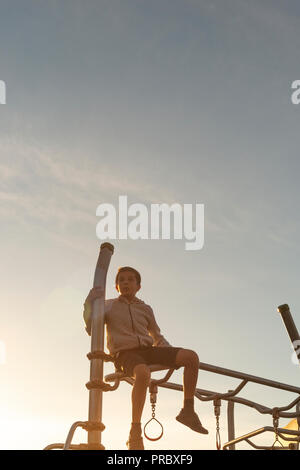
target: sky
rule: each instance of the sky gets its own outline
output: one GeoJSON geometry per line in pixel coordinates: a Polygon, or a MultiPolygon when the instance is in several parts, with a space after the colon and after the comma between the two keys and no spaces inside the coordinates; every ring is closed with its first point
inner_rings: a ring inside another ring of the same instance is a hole
{"type": "MultiPolygon", "coordinates": [[[[1,276],[0,383],[1,449],[41,449],[52,442],[64,442],[72,422],[87,419],[89,366],[90,339],[86,334],[82,317],[83,303],[91,287],[101,242],[96,235],[96,208],[104,202],[118,207],[118,196],[127,195],[129,204],[205,204],[205,244],[200,251],[185,251],[184,240],[112,240],[115,248],[107,278],[106,298],[115,297],[114,276],[119,266],[132,265],[142,274],[142,288],[138,296],[152,306],[161,331],[172,345],[195,350],[203,362],[295,385],[299,383],[299,370],[292,360],[292,347],[276,306],[288,302],[296,324],[300,328],[299,271],[299,134],[300,106],[291,103],[291,83],[300,79],[299,3],[295,0],[289,2],[248,0],[151,0],[49,0],[45,2],[0,0],[0,79],[6,84],[6,104],[0,104],[0,158],[1,276]]],[[[162,441],[144,443],[148,449],[214,449],[215,443],[213,404],[196,401],[196,410],[210,435],[200,436],[174,421],[184,399],[179,392],[159,390],[157,416],[166,427],[162,441]]],[[[122,383],[118,390],[104,395],[102,442],[107,449],[125,449],[130,423],[130,385],[122,383]]],[[[293,394],[250,384],[240,395],[268,406],[284,406],[296,398],[293,394]]],[[[236,436],[266,425],[272,425],[272,418],[240,405],[236,407],[236,436]]],[[[224,392],[238,385],[238,380],[199,371],[198,388],[224,392]]],[[[220,420],[222,443],[227,441],[226,406],[223,401],[220,420]]],[[[86,431],[77,431],[73,442],[86,442],[86,431]]],[[[152,416],[147,396],[143,424],[152,416]]],[[[178,370],[170,381],[182,383],[182,370],[178,370]]],[[[272,437],[265,436],[256,442],[272,443],[272,437]]],[[[112,365],[105,365],[105,374],[113,371],[112,365]]]]}

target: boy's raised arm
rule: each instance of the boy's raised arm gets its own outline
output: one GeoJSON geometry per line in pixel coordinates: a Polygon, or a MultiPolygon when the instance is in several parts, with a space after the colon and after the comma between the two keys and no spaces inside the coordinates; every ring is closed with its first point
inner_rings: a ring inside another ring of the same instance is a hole
{"type": "Polygon", "coordinates": [[[91,289],[86,299],[85,298],[83,316],[86,326],[86,330],[89,335],[91,335],[91,324],[92,306],[95,299],[102,296],[103,295],[103,291],[100,287],[96,287],[91,289]]]}
{"type": "Polygon", "coordinates": [[[149,334],[151,335],[154,340],[154,342],[153,346],[162,347],[169,347],[171,346],[165,338],[161,333],[160,329],[156,322],[154,314],[152,309],[150,306],[150,311],[148,327],[149,334]]]}
{"type": "Polygon", "coordinates": [[[86,301],[84,302],[84,306],[83,317],[85,322],[87,334],[91,335],[91,321],[92,307],[91,302],[86,301]]]}

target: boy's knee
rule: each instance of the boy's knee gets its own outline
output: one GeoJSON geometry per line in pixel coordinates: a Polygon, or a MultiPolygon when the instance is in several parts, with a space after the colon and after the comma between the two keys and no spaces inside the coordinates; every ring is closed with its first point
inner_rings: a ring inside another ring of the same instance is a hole
{"type": "Polygon", "coordinates": [[[192,350],[186,349],[181,349],[178,354],[177,359],[176,361],[178,365],[182,366],[186,366],[198,368],[200,363],[199,358],[196,352],[192,350]]]}
{"type": "Polygon", "coordinates": [[[199,368],[200,361],[199,360],[198,354],[194,351],[193,350],[189,350],[191,364],[192,363],[195,367],[199,368]]]}
{"type": "Polygon", "coordinates": [[[139,364],[135,366],[133,372],[134,372],[134,376],[136,380],[146,382],[144,383],[149,383],[151,374],[149,367],[145,364],[139,364]]]}

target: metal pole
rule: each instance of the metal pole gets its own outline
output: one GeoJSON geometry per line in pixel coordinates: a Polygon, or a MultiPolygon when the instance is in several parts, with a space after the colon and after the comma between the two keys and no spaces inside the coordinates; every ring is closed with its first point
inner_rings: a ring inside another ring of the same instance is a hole
{"type": "Polygon", "coordinates": [[[294,392],[300,394],[300,388],[293,386],[281,383],[271,380],[232,370],[201,362],[200,361],[199,369],[214,373],[249,381],[252,382],[284,390],[294,392]]]}
{"type": "MultiPolygon", "coordinates": [[[[105,304],[105,296],[106,278],[110,260],[114,250],[114,246],[109,243],[103,243],[100,248],[100,251],[95,271],[93,287],[101,287],[103,291],[103,296],[94,301],[92,310],[91,329],[91,352],[102,351],[104,350],[104,326],[105,304]]],[[[88,420],[92,423],[102,423],[102,395],[103,393],[101,389],[93,388],[89,391],[89,409],[88,420]]],[[[103,359],[92,358],[90,362],[90,382],[103,381],[103,359]]],[[[92,447],[101,444],[101,430],[88,430],[88,445],[92,447]]]]}
{"type": "Polygon", "coordinates": [[[294,322],[288,305],[287,304],[283,304],[283,305],[278,306],[278,311],[281,315],[283,321],[290,338],[298,359],[300,365],[300,337],[298,331],[294,322]]]}
{"type": "MultiPolygon", "coordinates": [[[[234,402],[232,401],[228,401],[227,406],[227,412],[228,432],[228,440],[229,442],[234,440],[235,438],[235,432],[234,413],[234,402]]],[[[235,446],[236,445],[232,444],[229,446],[229,450],[235,450],[235,446]]],[[[233,390],[229,390],[230,393],[233,390]]]]}

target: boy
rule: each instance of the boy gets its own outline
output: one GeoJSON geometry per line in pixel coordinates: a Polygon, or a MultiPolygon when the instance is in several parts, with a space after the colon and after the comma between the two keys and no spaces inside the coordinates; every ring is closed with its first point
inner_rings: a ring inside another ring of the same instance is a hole
{"type": "MultiPolygon", "coordinates": [[[[114,359],[115,367],[123,371],[129,376],[135,378],[132,394],[132,423],[127,444],[128,450],[139,449],[144,449],[142,436],[141,419],[150,378],[150,371],[148,365],[155,364],[160,364],[177,369],[184,366],[183,382],[184,398],[183,408],[175,419],[197,432],[207,434],[209,433],[203,426],[194,410],[194,394],[198,377],[199,359],[195,352],[187,349],[172,347],[161,333],[156,321],[151,307],[135,296],[141,287],[141,277],[139,272],[133,268],[125,266],[119,269],[115,279],[116,289],[120,294],[118,298],[105,301],[105,321],[107,328],[107,346],[114,359]]],[[[101,288],[93,288],[85,300],[84,309],[84,319],[87,326],[86,330],[90,335],[92,303],[101,293],[101,288]]]]}

